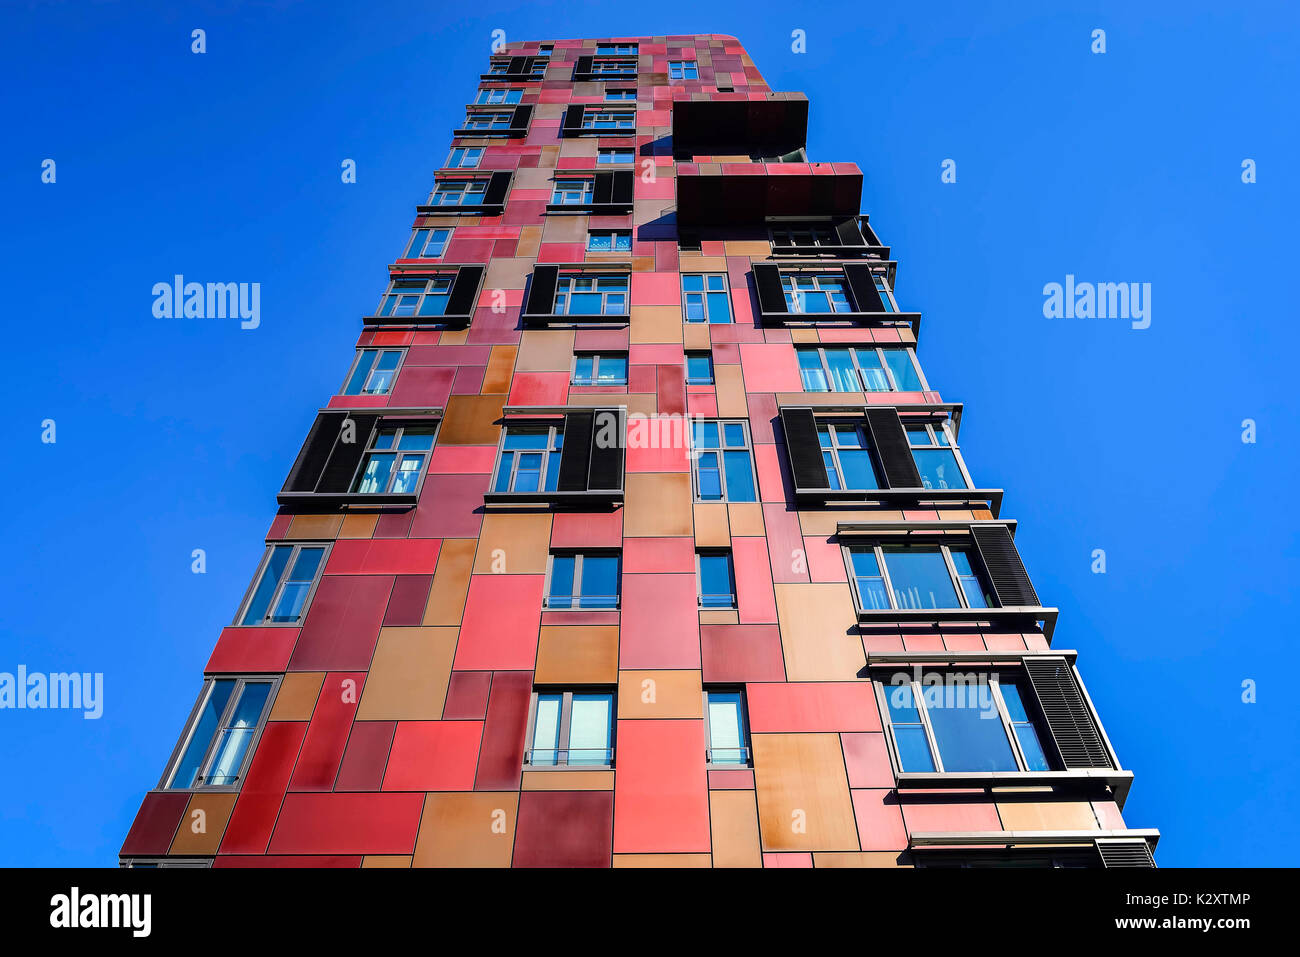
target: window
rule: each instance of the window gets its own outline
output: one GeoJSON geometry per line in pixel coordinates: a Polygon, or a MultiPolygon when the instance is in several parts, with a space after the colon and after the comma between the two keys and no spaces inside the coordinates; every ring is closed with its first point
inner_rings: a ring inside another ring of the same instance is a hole
{"type": "Polygon", "coordinates": [[[783,247],[837,246],[841,245],[834,229],[829,225],[789,224],[790,225],[772,226],[771,233],[772,244],[778,250],[783,247]]]}
{"type": "Polygon", "coordinates": [[[483,155],[483,147],[475,147],[473,148],[453,148],[444,167],[454,169],[459,168],[478,168],[483,155]]]}
{"type": "Polygon", "coordinates": [[[731,553],[727,551],[697,553],[699,604],[702,609],[736,609],[736,601],[731,553]]]}
{"type": "Polygon", "coordinates": [[[442,256],[452,233],[452,228],[436,228],[432,229],[416,229],[402,258],[438,258],[442,256]]]}
{"type": "Polygon", "coordinates": [[[494,62],[490,64],[489,74],[496,75],[503,75],[507,74],[509,65],[508,62],[494,62]]]}
{"type": "Polygon", "coordinates": [[[241,782],[253,741],[263,725],[274,680],[236,677],[207,679],[194,713],[166,777],[164,787],[171,789],[185,789],[207,787],[237,787],[241,782]]]}
{"type": "Polygon", "coordinates": [[[563,428],[556,426],[531,426],[527,427],[509,427],[505,430],[493,488],[494,492],[518,492],[555,491],[558,481],[563,442],[563,428]]]}
{"type": "Polygon", "coordinates": [[[583,609],[617,609],[619,602],[619,556],[614,554],[576,553],[551,555],[545,608],[552,610],[583,609]]]}
{"type": "Polygon", "coordinates": [[[847,289],[847,283],[842,274],[800,274],[796,275],[785,275],[781,277],[788,311],[792,313],[812,314],[853,311],[847,289]]]}
{"type": "Polygon", "coordinates": [[[713,324],[730,323],[732,320],[726,274],[688,274],[682,276],[682,288],[686,322],[707,322],[713,324]]]}
{"type": "Polygon", "coordinates": [[[692,464],[694,475],[696,501],[757,502],[747,423],[742,420],[693,421],[691,425],[692,464]]]}
{"type": "Polygon", "coordinates": [[[604,93],[604,98],[606,102],[621,101],[635,101],[637,97],[636,89],[628,89],[614,88],[612,89],[606,89],[604,93]]]}
{"type": "Polygon", "coordinates": [[[524,90],[516,88],[481,89],[473,102],[477,105],[519,104],[524,90]]]}
{"type": "Polygon", "coordinates": [[[705,692],[706,705],[705,709],[706,737],[708,744],[706,762],[715,767],[748,767],[750,762],[744,691],[738,690],[711,690],[705,692]]]}
{"type": "Polygon", "coordinates": [[[899,312],[896,302],[884,276],[879,273],[872,275],[883,305],[886,312],[899,312]]]}
{"type": "Polygon", "coordinates": [[[669,61],[669,79],[679,79],[693,80],[698,79],[698,71],[696,61],[669,61]]]}
{"type": "Polygon", "coordinates": [[[341,394],[350,396],[361,395],[385,395],[389,393],[403,354],[402,350],[365,349],[360,351],[342,390],[341,394]]]}
{"type": "Polygon", "coordinates": [[[440,316],[445,314],[455,274],[449,273],[427,277],[394,279],[381,301],[378,316],[440,316]]]}
{"type": "Polygon", "coordinates": [[[584,205],[591,204],[593,199],[594,181],[591,177],[581,178],[557,179],[554,185],[551,203],[557,205],[584,205]]]}
{"type": "Polygon", "coordinates": [[[958,673],[944,672],[942,682],[896,676],[887,683],[878,678],[878,691],[885,699],[889,728],[901,772],[959,772],[1046,771],[1051,768],[1027,703],[1035,698],[1023,677],[995,672],[958,673]]]}
{"type": "Polygon", "coordinates": [[[945,545],[887,545],[849,546],[849,562],[859,607],[866,610],[897,609],[943,609],[996,607],[996,603],[976,572],[967,547],[945,545]]]}
{"type": "Polygon", "coordinates": [[[476,112],[467,114],[463,129],[469,130],[503,130],[511,128],[513,112],[476,112]]]}
{"type": "Polygon", "coordinates": [[[714,376],[711,355],[704,353],[687,353],[686,358],[686,385],[710,385],[714,383],[714,376]]]}
{"type": "Polygon", "coordinates": [[[607,43],[603,44],[598,44],[596,50],[596,55],[601,56],[617,56],[636,55],[638,51],[638,44],[634,43],[607,43]]]}
{"type": "Polygon", "coordinates": [[[435,428],[421,426],[409,427],[382,427],[375,432],[352,488],[353,492],[364,494],[410,494],[417,491],[425,465],[433,448],[435,428]]]}
{"type": "Polygon", "coordinates": [[[628,381],[628,359],[626,354],[581,354],[575,355],[571,381],[571,385],[586,386],[617,386],[626,385],[628,381]]]}
{"type": "Polygon", "coordinates": [[[543,57],[547,57],[551,56],[553,49],[553,45],[548,44],[546,45],[541,45],[536,56],[543,57]]]}
{"type": "Polygon", "coordinates": [[[484,200],[488,180],[440,180],[436,184],[428,205],[435,206],[458,206],[481,205],[484,200]]]}
{"type": "Polygon", "coordinates": [[[635,112],[595,111],[588,110],[584,112],[582,119],[582,130],[635,130],[635,112]]]}
{"type": "Polygon", "coordinates": [[[634,76],[636,72],[636,63],[618,60],[597,60],[592,63],[591,75],[634,76]]]}
{"type": "Polygon", "coordinates": [[[945,424],[940,422],[921,425],[906,425],[906,431],[913,458],[921,477],[922,487],[932,489],[961,489],[970,488],[951,443],[945,424]]]}
{"type": "Polygon", "coordinates": [[[819,424],[817,430],[822,456],[827,472],[828,488],[835,490],[862,490],[879,489],[879,484],[864,427],[857,424],[819,424]]]}
{"type": "Polygon", "coordinates": [[[560,277],[557,283],[556,299],[553,314],[577,316],[586,315],[627,315],[628,281],[627,275],[570,275],[560,277]]]}
{"type": "Polygon", "coordinates": [[[614,696],[613,692],[570,691],[538,691],[533,694],[530,747],[525,754],[525,763],[531,767],[609,767],[613,762],[614,696]]]}
{"type": "Polygon", "coordinates": [[[328,546],[324,544],[300,544],[274,544],[268,547],[261,566],[236,618],[236,624],[243,626],[298,624],[302,619],[322,570],[328,546]]]}
{"type": "Polygon", "coordinates": [[[597,161],[599,165],[616,165],[633,164],[635,156],[633,148],[603,148],[598,151],[597,161]]]}
{"type": "Polygon", "coordinates": [[[587,251],[594,252],[629,252],[632,248],[632,239],[630,230],[596,230],[588,233],[587,251]]]}

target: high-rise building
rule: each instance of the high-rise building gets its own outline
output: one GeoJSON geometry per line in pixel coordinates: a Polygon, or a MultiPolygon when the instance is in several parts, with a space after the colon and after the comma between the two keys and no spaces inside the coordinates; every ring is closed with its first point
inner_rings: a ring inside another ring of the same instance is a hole
{"type": "Polygon", "coordinates": [[[807,97],[770,90],[736,38],[696,35],[517,43],[490,58],[410,228],[393,234],[393,260],[352,355],[338,357],[339,393],[325,399],[280,490],[263,557],[207,663],[195,706],[120,851],[129,866],[231,866],[282,863],[328,866],[987,866],[1152,866],[1157,831],[1128,829],[1120,813],[1132,778],[1114,752],[1075,667],[1075,653],[1050,644],[1058,612],[1041,600],[1021,562],[1001,498],[964,464],[959,433],[962,410],[927,381],[918,350],[919,316],[895,290],[896,262],[861,208],[862,174],[855,164],[806,155],[807,97]]]}

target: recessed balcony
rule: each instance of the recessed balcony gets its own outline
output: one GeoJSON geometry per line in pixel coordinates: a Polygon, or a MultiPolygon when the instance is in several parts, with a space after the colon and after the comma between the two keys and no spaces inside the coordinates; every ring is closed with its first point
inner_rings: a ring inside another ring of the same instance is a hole
{"type": "Polygon", "coordinates": [[[679,226],[759,224],[773,217],[856,216],[860,210],[863,175],[855,163],[774,163],[752,162],[748,163],[677,163],[677,221],[679,226]]]}

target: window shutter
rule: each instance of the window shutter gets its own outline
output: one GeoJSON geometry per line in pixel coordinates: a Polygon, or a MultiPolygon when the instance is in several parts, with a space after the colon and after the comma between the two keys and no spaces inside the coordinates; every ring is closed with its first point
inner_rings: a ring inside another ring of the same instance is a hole
{"type": "Polygon", "coordinates": [[[586,491],[592,456],[594,411],[569,413],[565,416],[564,437],[557,487],[557,491],[586,491]]]}
{"type": "Polygon", "coordinates": [[[612,172],[612,202],[616,204],[624,204],[629,205],[633,204],[634,174],[630,169],[612,172]]]}
{"type": "Polygon", "coordinates": [[[511,180],[512,174],[508,171],[496,171],[491,174],[484,196],[483,204],[489,206],[500,205],[504,204],[511,180]]]}
{"type": "Polygon", "coordinates": [[[1095,844],[1105,868],[1152,868],[1156,867],[1149,845],[1145,839],[1098,839],[1095,844]]]}
{"type": "Polygon", "coordinates": [[[282,488],[282,492],[314,492],[338,436],[341,423],[347,416],[347,412],[323,412],[317,416],[282,488]]]}
{"type": "Polygon", "coordinates": [[[821,452],[814,415],[810,408],[783,408],[780,413],[785,434],[788,455],[796,489],[824,489],[829,488],[826,469],[821,452]]]}
{"type": "Polygon", "coordinates": [[[339,421],[335,434],[336,438],[340,436],[348,418],[352,419],[355,425],[352,443],[337,441],[324,468],[316,491],[331,493],[345,493],[350,491],[353,478],[369,444],[370,437],[381,416],[377,414],[350,413],[339,421]]]}
{"type": "Polygon", "coordinates": [[[528,69],[528,57],[516,56],[511,58],[508,66],[507,73],[511,75],[525,74],[528,69]]]}
{"type": "Polygon", "coordinates": [[[450,319],[463,317],[467,320],[472,317],[477,301],[480,283],[484,273],[484,267],[480,265],[466,265],[459,268],[451,288],[444,318],[450,319]]]}
{"type": "Polygon", "coordinates": [[[614,173],[607,171],[595,173],[593,200],[594,204],[611,204],[612,200],[614,173]]]}
{"type": "Polygon", "coordinates": [[[594,57],[590,56],[582,56],[577,58],[576,64],[574,72],[575,76],[583,76],[591,74],[593,67],[594,57]]]}
{"type": "Polygon", "coordinates": [[[1063,658],[1028,656],[1024,659],[1025,669],[1066,769],[1109,768],[1113,766],[1104,743],[1086,704],[1070,667],[1063,658]]]}
{"type": "Polygon", "coordinates": [[[855,218],[849,218],[839,222],[834,227],[839,244],[844,246],[865,245],[864,239],[855,218]]]}
{"type": "Polygon", "coordinates": [[[521,105],[516,107],[513,113],[511,124],[511,129],[523,130],[527,130],[529,126],[533,109],[532,105],[521,105]]]}
{"type": "Polygon", "coordinates": [[[860,263],[853,263],[844,265],[844,271],[855,301],[856,311],[867,313],[887,312],[876,286],[871,266],[860,263]]]}
{"type": "Polygon", "coordinates": [[[551,315],[554,305],[559,270],[558,266],[536,265],[533,270],[529,292],[523,315],[551,315]]]}
{"type": "Polygon", "coordinates": [[[779,268],[774,264],[753,264],[752,269],[759,300],[760,312],[764,314],[786,314],[787,308],[779,268]]]}
{"type": "Polygon", "coordinates": [[[896,409],[887,407],[865,409],[866,423],[872,446],[883,470],[888,488],[922,488],[920,475],[911,452],[908,437],[896,409]]]}
{"type": "Polygon", "coordinates": [[[561,131],[563,135],[573,135],[581,131],[583,118],[585,107],[581,105],[571,105],[566,108],[561,131]]]}
{"type": "Polygon", "coordinates": [[[1040,603],[1012,540],[1009,530],[1004,525],[972,526],[972,536],[989,576],[991,585],[1002,607],[1038,607],[1040,603]]]}
{"type": "MultiPolygon", "coordinates": [[[[620,409],[597,409],[595,413],[590,456],[589,479],[585,487],[590,490],[614,490],[623,488],[625,422],[620,409]],[[615,440],[612,445],[607,443],[612,429],[615,440]]],[[[566,428],[566,448],[568,439],[566,428]]]]}

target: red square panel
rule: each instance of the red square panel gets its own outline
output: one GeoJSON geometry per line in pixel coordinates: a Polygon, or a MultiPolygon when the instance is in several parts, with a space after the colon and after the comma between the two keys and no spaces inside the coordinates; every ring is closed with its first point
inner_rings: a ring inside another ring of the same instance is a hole
{"type": "Polygon", "coordinates": [[[617,723],[614,850],[619,853],[708,852],[710,848],[708,786],[704,761],[705,744],[702,720],[624,720],[617,723]]]}
{"type": "Polygon", "coordinates": [[[454,670],[533,670],[540,623],[544,575],[506,575],[478,574],[471,577],[454,663],[454,670]]]}
{"type": "Polygon", "coordinates": [[[513,861],[515,867],[610,867],[612,850],[613,791],[524,791],[520,796],[513,861]]]}
{"type": "Polygon", "coordinates": [[[622,613],[619,666],[623,669],[694,669],[700,667],[699,621],[696,576],[692,574],[623,574],[622,613]]]}
{"type": "Polygon", "coordinates": [[[413,721],[398,723],[384,779],[383,790],[451,791],[472,790],[483,725],[476,721],[413,721]]]}
{"type": "Polygon", "coordinates": [[[881,731],[879,712],[871,681],[848,682],[757,683],[747,686],[747,701],[752,731],[756,733],[793,733],[881,731]]]}
{"type": "Polygon", "coordinates": [[[296,793],[287,796],[268,850],[273,854],[384,854],[405,855],[413,852],[425,795],[418,793],[296,793]]]}
{"type": "Polygon", "coordinates": [[[289,785],[290,790],[328,791],[333,788],[349,735],[366,676],[366,672],[336,673],[325,676],[300,754],[289,785]]]}

